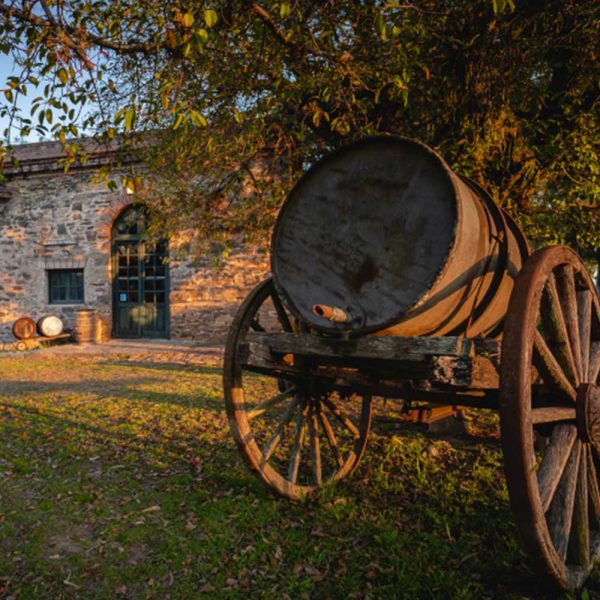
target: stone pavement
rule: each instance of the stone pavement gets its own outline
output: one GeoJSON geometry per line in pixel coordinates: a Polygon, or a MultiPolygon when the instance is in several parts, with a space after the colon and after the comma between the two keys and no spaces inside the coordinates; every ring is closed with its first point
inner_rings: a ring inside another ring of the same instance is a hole
{"type": "Polygon", "coordinates": [[[44,349],[25,352],[4,353],[0,354],[0,359],[11,358],[44,358],[73,356],[102,357],[139,362],[156,362],[189,365],[222,366],[223,345],[216,344],[206,345],[193,341],[178,341],[163,339],[113,339],[107,342],[99,344],[76,344],[72,343],[54,346],[44,349]]]}

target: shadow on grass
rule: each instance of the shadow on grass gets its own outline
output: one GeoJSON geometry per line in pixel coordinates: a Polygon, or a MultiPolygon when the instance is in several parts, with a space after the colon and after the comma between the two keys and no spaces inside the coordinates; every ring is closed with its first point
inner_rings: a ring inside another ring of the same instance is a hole
{"type": "MultiPolygon", "coordinates": [[[[80,381],[26,382],[15,380],[0,380],[0,396],[9,397],[17,399],[32,394],[71,395],[75,394],[88,399],[90,403],[103,401],[110,396],[119,401],[137,401],[151,403],[161,403],[177,405],[189,408],[200,408],[219,413],[224,409],[221,390],[221,382],[220,378],[213,382],[215,393],[206,389],[200,389],[197,393],[186,391],[171,392],[145,388],[169,387],[170,383],[160,378],[123,377],[116,381],[98,380],[89,379],[80,381]]],[[[214,375],[221,373],[217,371],[198,371],[199,374],[214,375]]]]}
{"type": "Polygon", "coordinates": [[[208,366],[192,363],[139,361],[131,360],[115,360],[107,359],[107,364],[120,367],[149,369],[159,371],[186,371],[201,374],[222,376],[222,368],[217,366],[208,366]]]}
{"type": "MultiPolygon", "coordinates": [[[[44,383],[15,380],[0,382],[0,473],[10,473],[0,484],[2,499],[0,525],[0,595],[28,598],[196,598],[204,588],[206,597],[225,598],[436,598],[557,598],[561,596],[542,588],[519,547],[499,465],[501,458],[497,438],[442,439],[405,425],[381,435],[377,427],[365,460],[352,478],[324,488],[315,499],[297,504],[278,499],[244,467],[224,419],[217,368],[201,372],[217,390],[199,397],[187,390],[198,382],[186,379],[184,393],[176,380],[142,375],[145,369],[122,364],[133,369],[130,377],[113,382],[100,380],[44,383]],[[90,538],[57,542],[57,529],[95,533],[90,538]],[[162,385],[160,392],[130,388],[162,385]],[[426,452],[433,445],[440,451],[436,458],[426,452]],[[81,394],[81,405],[70,401],[81,394]],[[70,553],[68,542],[79,551],[70,553]]],[[[156,373],[168,370],[156,364],[156,373]]]]}

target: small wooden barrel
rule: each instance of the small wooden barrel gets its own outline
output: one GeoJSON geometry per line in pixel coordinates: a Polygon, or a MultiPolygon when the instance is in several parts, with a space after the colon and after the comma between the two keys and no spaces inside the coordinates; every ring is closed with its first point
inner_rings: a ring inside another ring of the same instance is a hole
{"type": "Polygon", "coordinates": [[[63,330],[63,322],[58,316],[54,315],[49,315],[43,317],[38,320],[37,325],[37,330],[40,335],[46,337],[53,337],[57,336],[61,334],[63,330]]]}
{"type": "Polygon", "coordinates": [[[95,342],[97,315],[97,311],[93,309],[80,309],[76,311],[75,320],[75,327],[74,329],[75,339],[78,344],[93,343],[95,342]]]}
{"type": "Polygon", "coordinates": [[[20,340],[30,339],[35,336],[36,330],[36,323],[31,318],[27,317],[21,317],[15,321],[12,328],[12,331],[15,337],[20,340]]]}

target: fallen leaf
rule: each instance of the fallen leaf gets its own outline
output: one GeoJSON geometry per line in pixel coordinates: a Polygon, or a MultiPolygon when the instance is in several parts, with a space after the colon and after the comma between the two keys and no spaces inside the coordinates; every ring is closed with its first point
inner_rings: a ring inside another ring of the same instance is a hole
{"type": "Polygon", "coordinates": [[[311,565],[306,565],[305,564],[304,569],[306,573],[312,576],[319,576],[321,575],[320,571],[313,566],[311,565]]]}

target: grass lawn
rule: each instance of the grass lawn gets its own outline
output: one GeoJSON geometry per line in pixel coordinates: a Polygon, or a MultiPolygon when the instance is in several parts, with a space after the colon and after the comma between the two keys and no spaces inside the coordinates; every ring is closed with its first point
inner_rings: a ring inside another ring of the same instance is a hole
{"type": "MultiPolygon", "coordinates": [[[[351,478],[322,491],[317,499],[295,504],[275,497],[246,468],[237,451],[223,412],[220,369],[132,362],[122,357],[50,358],[41,353],[34,358],[0,359],[0,599],[91,598],[358,598],[440,598],[457,599],[558,597],[543,590],[521,549],[507,499],[495,415],[483,415],[486,427],[475,425],[472,437],[441,440],[396,423],[376,421],[365,459],[351,478]]],[[[593,575],[584,596],[600,597],[600,577],[593,575]]]]}

